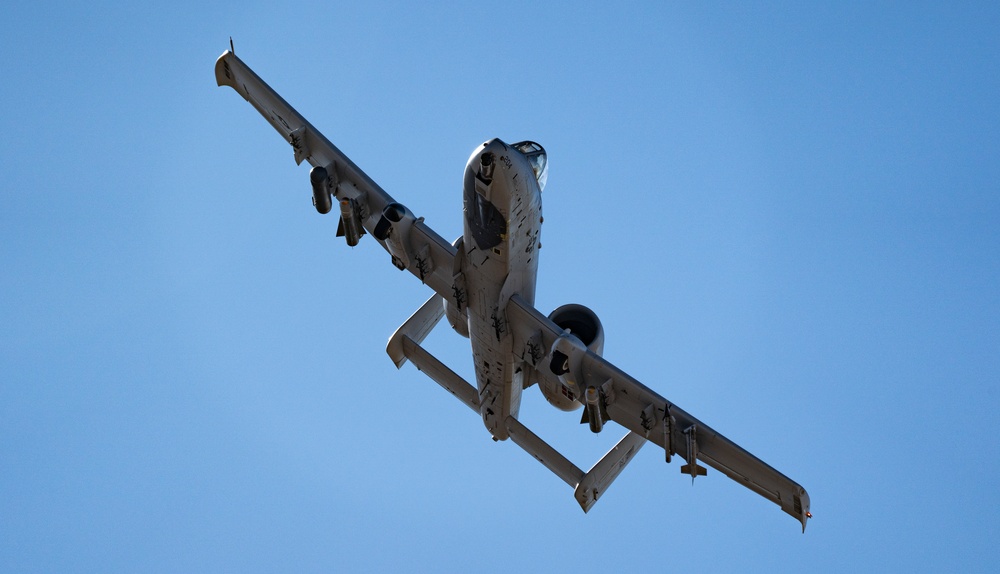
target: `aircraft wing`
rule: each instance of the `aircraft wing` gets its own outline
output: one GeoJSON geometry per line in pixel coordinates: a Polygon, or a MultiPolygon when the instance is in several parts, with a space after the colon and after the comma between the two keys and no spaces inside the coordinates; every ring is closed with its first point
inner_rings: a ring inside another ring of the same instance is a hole
{"type": "MultiPolygon", "coordinates": [[[[589,386],[599,389],[602,413],[606,420],[612,420],[664,449],[668,463],[675,454],[687,463],[680,469],[693,477],[705,474],[705,469],[696,464],[699,460],[753,491],[779,505],[781,509],[801,522],[804,530],[809,513],[809,497],[804,488],[624,372],[597,354],[586,349],[580,360],[578,380],[582,382],[581,395],[589,386]]],[[[515,294],[507,305],[507,321],[514,338],[514,351],[535,367],[538,377],[555,377],[548,368],[549,351],[560,337],[566,335],[562,329],[515,294]]]]}
{"type": "Polygon", "coordinates": [[[354,214],[357,222],[389,252],[395,265],[401,269],[407,269],[442,296],[448,298],[453,295],[455,247],[440,236],[398,203],[305,119],[231,51],[226,51],[216,61],[215,72],[218,86],[231,86],[258,111],[293,148],[295,161],[298,165],[304,160],[315,167],[309,176],[315,189],[318,184],[341,203],[341,229],[349,212],[354,214]]]}

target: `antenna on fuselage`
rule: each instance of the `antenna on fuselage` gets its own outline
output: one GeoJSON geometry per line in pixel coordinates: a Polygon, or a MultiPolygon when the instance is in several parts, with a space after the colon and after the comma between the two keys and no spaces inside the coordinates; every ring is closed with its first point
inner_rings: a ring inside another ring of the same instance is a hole
{"type": "Polygon", "coordinates": [[[230,51],[235,55],[234,45],[233,44],[233,40],[231,36],[230,37],[230,51]]]}

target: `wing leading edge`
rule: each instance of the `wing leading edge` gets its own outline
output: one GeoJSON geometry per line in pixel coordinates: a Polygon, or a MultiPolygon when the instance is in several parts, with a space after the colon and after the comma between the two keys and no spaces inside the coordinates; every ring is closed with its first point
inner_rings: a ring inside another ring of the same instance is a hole
{"type": "MultiPolygon", "coordinates": [[[[664,449],[667,463],[674,454],[686,462],[681,471],[694,477],[705,474],[705,470],[697,464],[699,460],[767,499],[779,505],[783,511],[800,521],[804,532],[807,520],[811,516],[809,496],[804,488],[624,372],[597,354],[587,351],[581,365],[583,386],[600,388],[603,410],[607,417],[664,449]]],[[[508,325],[514,335],[514,350],[535,367],[538,376],[551,377],[547,368],[549,355],[540,356],[530,349],[552,349],[558,338],[564,335],[563,330],[518,296],[513,296],[507,307],[508,325]]]]}
{"type": "Polygon", "coordinates": [[[394,264],[399,268],[408,270],[445,298],[453,295],[453,270],[456,248],[398,203],[305,119],[231,51],[226,50],[218,59],[215,66],[217,85],[231,87],[250,103],[292,147],[296,164],[306,161],[314,167],[311,177],[314,186],[321,185],[354,211],[365,231],[373,236],[392,256],[394,264]]]}

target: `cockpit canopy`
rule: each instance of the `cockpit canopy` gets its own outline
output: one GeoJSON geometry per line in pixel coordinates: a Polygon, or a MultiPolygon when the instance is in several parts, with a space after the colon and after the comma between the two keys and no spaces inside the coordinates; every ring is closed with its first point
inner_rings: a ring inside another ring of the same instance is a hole
{"type": "Polygon", "coordinates": [[[540,191],[543,191],[547,180],[548,169],[547,162],[547,156],[543,147],[537,143],[530,141],[524,141],[511,145],[524,155],[528,160],[534,172],[540,191]]]}

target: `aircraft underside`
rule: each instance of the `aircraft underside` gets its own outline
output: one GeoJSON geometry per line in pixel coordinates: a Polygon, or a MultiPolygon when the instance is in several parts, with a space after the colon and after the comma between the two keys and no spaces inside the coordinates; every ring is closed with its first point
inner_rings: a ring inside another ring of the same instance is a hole
{"type": "Polygon", "coordinates": [[[534,142],[507,144],[494,138],[475,149],[466,166],[463,188],[464,233],[452,245],[389,195],[229,50],[216,61],[216,83],[232,87],[260,113],[292,148],[296,163],[309,162],[313,204],[320,214],[338,213],[337,232],[352,247],[368,234],[386,250],[394,266],[415,276],[435,293],[391,335],[386,349],[397,368],[409,361],[481,417],[494,440],[512,440],[569,485],[582,509],[588,512],[644,444],[657,444],[669,464],[674,456],[682,458],[680,472],[694,478],[708,474],[701,462],[772,502],[804,525],[811,516],[809,497],[804,488],[603,358],[604,330],[595,313],[583,305],[565,304],[546,316],[534,308],[542,218],[541,197],[547,178],[547,157],[543,148],[534,142]],[[523,387],[537,384],[546,401],[563,411],[580,410],[589,431],[599,433],[617,423],[627,434],[586,473],[526,427],[519,415],[523,387]],[[470,340],[477,385],[473,386],[420,346],[423,340],[445,315],[454,331],[470,340]]]}
{"type": "Polygon", "coordinates": [[[534,301],[541,211],[540,191],[534,178],[526,179],[527,165],[514,170],[514,161],[525,162],[518,152],[495,138],[474,151],[466,169],[464,185],[464,274],[469,293],[468,326],[483,422],[496,440],[507,440],[508,434],[504,421],[509,417],[518,417],[524,372],[512,350],[513,341],[504,316],[507,299],[516,293],[527,301],[534,301]]]}

